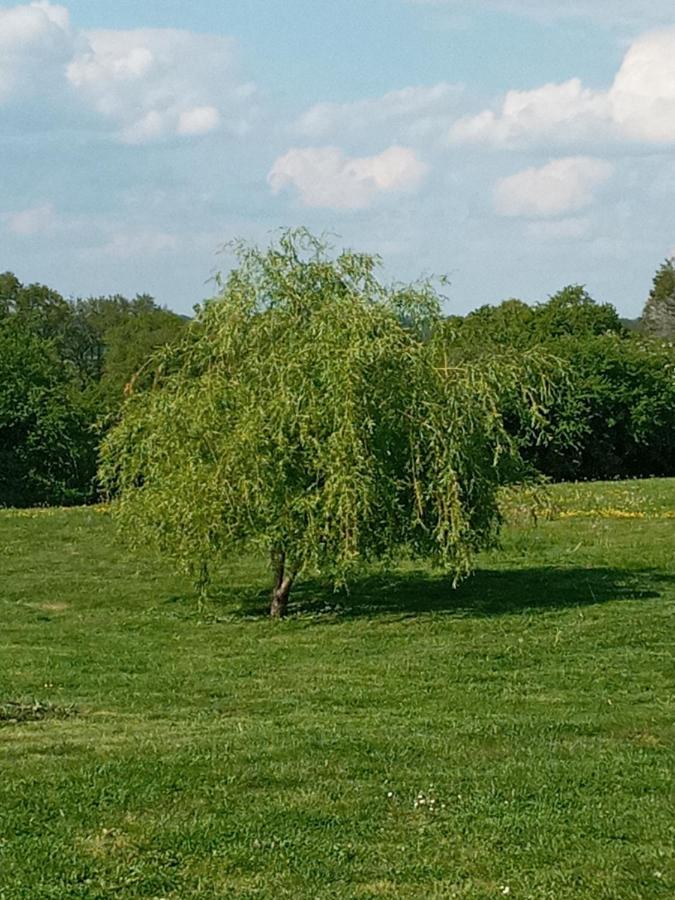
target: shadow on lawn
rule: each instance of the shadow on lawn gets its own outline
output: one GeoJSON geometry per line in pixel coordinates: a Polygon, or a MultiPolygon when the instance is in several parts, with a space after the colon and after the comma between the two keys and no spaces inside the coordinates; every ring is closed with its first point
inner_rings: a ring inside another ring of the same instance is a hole
{"type": "MultiPolygon", "coordinates": [[[[502,570],[481,569],[454,590],[450,578],[417,571],[373,575],[354,580],[348,590],[335,591],[323,582],[309,579],[298,583],[291,596],[289,615],[324,615],[340,619],[396,614],[404,617],[430,613],[485,617],[589,605],[611,601],[656,599],[661,595],[659,590],[675,580],[659,571],[645,570],[628,573],[624,570],[608,568],[574,568],[534,567],[524,569],[502,570]]],[[[268,615],[269,595],[261,592],[242,604],[237,614],[244,616],[268,615]]]]}

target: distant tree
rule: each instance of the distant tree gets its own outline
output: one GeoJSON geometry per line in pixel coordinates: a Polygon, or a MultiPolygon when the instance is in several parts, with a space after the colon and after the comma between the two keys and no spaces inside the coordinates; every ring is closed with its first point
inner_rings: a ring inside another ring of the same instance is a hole
{"type": "Polygon", "coordinates": [[[73,303],[73,340],[70,355],[80,371],[83,383],[91,382],[100,383],[99,398],[115,410],[122,398],[124,386],[157,348],[174,339],[186,323],[186,319],[160,306],[148,294],[141,294],[132,299],[117,295],[79,299],[73,303]]]}
{"type": "Polygon", "coordinates": [[[15,309],[17,297],[22,287],[21,283],[17,277],[11,272],[5,272],[0,274],[0,320],[8,317],[15,309]]]}
{"type": "Polygon", "coordinates": [[[406,554],[431,559],[458,579],[470,572],[474,552],[496,540],[500,520],[496,500],[498,486],[523,475],[522,461],[499,413],[504,396],[517,397],[535,421],[548,385],[536,355],[486,360],[480,365],[453,365],[436,295],[424,284],[386,289],[376,278],[376,259],[349,251],[331,258],[322,242],[303,231],[288,233],[266,252],[243,245],[236,247],[240,265],[226,278],[221,296],[205,304],[179,344],[156,355],[150,379],[127,399],[119,422],[103,444],[101,477],[114,499],[115,513],[131,543],[152,543],[190,572],[204,577],[210,563],[245,546],[270,553],[273,576],[271,615],[285,614],[290,591],[299,571],[321,571],[340,581],[366,562],[406,554]]]}
{"type": "Polygon", "coordinates": [[[33,333],[18,319],[6,318],[0,322],[0,505],[18,506],[83,502],[91,497],[95,472],[95,436],[90,428],[91,416],[52,342],[33,333]]]}
{"type": "Polygon", "coordinates": [[[547,301],[531,306],[518,299],[509,299],[495,306],[485,305],[457,320],[454,325],[460,343],[466,351],[480,350],[487,345],[524,349],[566,336],[588,337],[608,333],[623,334],[626,329],[612,304],[598,304],[581,285],[569,285],[550,297],[547,301]]]}
{"type": "Polygon", "coordinates": [[[622,334],[625,329],[614,306],[609,303],[599,303],[593,299],[582,285],[569,285],[550,297],[548,301],[535,307],[535,325],[534,334],[537,340],[543,341],[567,336],[588,337],[609,333],[622,334]]]}
{"type": "Polygon", "coordinates": [[[625,336],[608,333],[589,337],[566,337],[550,343],[548,350],[567,363],[568,379],[559,386],[549,410],[549,426],[546,441],[530,439],[523,453],[541,472],[559,480],[598,479],[675,474],[675,353],[672,348],[632,333],[625,336]]]}
{"type": "Polygon", "coordinates": [[[485,305],[470,313],[463,319],[459,319],[453,325],[460,339],[460,344],[466,351],[471,348],[479,350],[487,344],[522,349],[530,347],[534,342],[537,312],[535,308],[517,299],[509,299],[496,306],[485,305]]]}
{"type": "Polygon", "coordinates": [[[0,275],[0,318],[13,318],[35,336],[53,341],[58,350],[62,347],[69,327],[71,316],[71,306],[57,291],[40,284],[23,285],[10,271],[0,275]]]}
{"type": "Polygon", "coordinates": [[[107,408],[112,411],[116,410],[123,400],[126,386],[150,359],[153,353],[164,346],[172,344],[178,340],[187,323],[186,319],[168,310],[155,306],[153,308],[137,312],[124,318],[105,332],[105,353],[100,383],[101,394],[107,408]]]}
{"type": "Polygon", "coordinates": [[[486,306],[451,324],[457,336],[453,351],[456,359],[478,360],[510,347],[522,352],[537,348],[562,361],[568,376],[556,382],[548,414],[549,424],[545,434],[532,432],[527,416],[524,420],[518,407],[503,410],[511,434],[522,443],[523,454],[540,472],[555,479],[599,478],[675,474],[675,410],[673,349],[642,338],[626,328],[612,305],[596,303],[581,285],[569,285],[546,301],[531,307],[512,299],[494,307],[486,306]]]}
{"type": "Polygon", "coordinates": [[[41,284],[24,285],[10,271],[0,275],[0,322],[4,359],[0,360],[0,370],[3,380],[0,398],[0,454],[4,472],[0,476],[0,504],[25,504],[62,502],[91,499],[95,472],[95,447],[102,433],[102,421],[115,412],[122,401],[124,387],[155,349],[172,340],[183,327],[185,319],[158,306],[149,295],[139,295],[131,300],[118,295],[73,301],[64,299],[59,293],[41,284]]]}
{"type": "Polygon", "coordinates": [[[662,264],[653,279],[653,285],[642,314],[642,327],[645,333],[654,337],[667,339],[675,336],[675,258],[671,258],[662,264]]]}

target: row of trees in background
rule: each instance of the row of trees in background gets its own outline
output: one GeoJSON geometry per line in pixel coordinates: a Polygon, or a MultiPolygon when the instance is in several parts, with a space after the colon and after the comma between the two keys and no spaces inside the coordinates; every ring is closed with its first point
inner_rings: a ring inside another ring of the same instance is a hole
{"type": "Polygon", "coordinates": [[[567,287],[540,305],[529,306],[518,300],[508,300],[497,306],[484,306],[464,318],[454,317],[449,321],[456,334],[453,351],[459,358],[478,357],[509,347],[521,352],[538,347],[564,362],[567,376],[558,383],[548,414],[549,420],[546,438],[528,433],[527,423],[519,422],[516,413],[510,415],[510,427],[521,439],[523,456],[540,472],[556,480],[595,479],[675,474],[675,351],[671,338],[675,336],[675,273],[671,261],[659,269],[639,327],[626,327],[611,304],[595,302],[581,285],[567,287]]]}
{"type": "MultiPolygon", "coordinates": [[[[451,316],[443,321],[445,353],[451,365],[472,364],[478,372],[492,357],[539,352],[562,363],[566,373],[551,389],[546,433],[532,427],[531,415],[516,404],[502,409],[506,426],[529,464],[554,479],[675,475],[675,269],[672,259],[660,266],[639,323],[624,323],[610,304],[595,302],[581,286],[568,287],[536,307],[514,300],[476,310],[465,317],[451,316]]],[[[147,294],[130,299],[118,296],[71,300],[40,284],[23,285],[10,272],[0,276],[0,505],[68,504],[92,501],[97,495],[96,469],[99,445],[124,404],[125,387],[158,348],[174,345],[184,333],[197,340],[205,318],[199,315],[185,331],[188,320],[157,305],[147,294]]]]}
{"type": "Polygon", "coordinates": [[[125,385],[156,348],[174,340],[185,325],[186,319],[158,306],[147,294],[130,300],[121,296],[68,300],[52,289],[38,284],[23,285],[11,272],[0,275],[0,505],[69,504],[87,502],[97,497],[96,472],[99,442],[123,401],[125,385]]]}

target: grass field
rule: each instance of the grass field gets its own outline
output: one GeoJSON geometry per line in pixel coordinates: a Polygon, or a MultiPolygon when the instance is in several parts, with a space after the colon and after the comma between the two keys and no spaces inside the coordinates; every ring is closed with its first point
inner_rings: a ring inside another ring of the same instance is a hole
{"type": "Polygon", "coordinates": [[[548,514],[536,527],[515,512],[501,549],[481,556],[477,575],[454,592],[445,580],[413,569],[362,579],[347,596],[310,581],[299,587],[290,619],[274,624],[261,615],[268,576],[263,565],[244,560],[236,566],[228,595],[217,593],[201,612],[188,585],[155,559],[131,555],[118,545],[107,512],[93,509],[0,512],[0,899],[78,898],[476,898],[627,900],[675,897],[675,806],[673,793],[675,568],[675,480],[555,487],[548,514]]]}

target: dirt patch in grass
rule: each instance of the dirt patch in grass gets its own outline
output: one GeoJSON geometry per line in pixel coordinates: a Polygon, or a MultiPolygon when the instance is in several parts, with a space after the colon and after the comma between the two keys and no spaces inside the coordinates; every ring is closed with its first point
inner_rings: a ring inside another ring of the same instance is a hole
{"type": "Polygon", "coordinates": [[[78,710],[73,706],[63,706],[37,700],[30,701],[8,701],[0,702],[0,727],[31,722],[43,721],[47,719],[68,719],[79,715],[78,710]]]}
{"type": "Polygon", "coordinates": [[[50,601],[52,602],[32,603],[25,604],[30,608],[49,613],[61,613],[67,611],[70,607],[69,603],[57,601],[50,601]]]}

